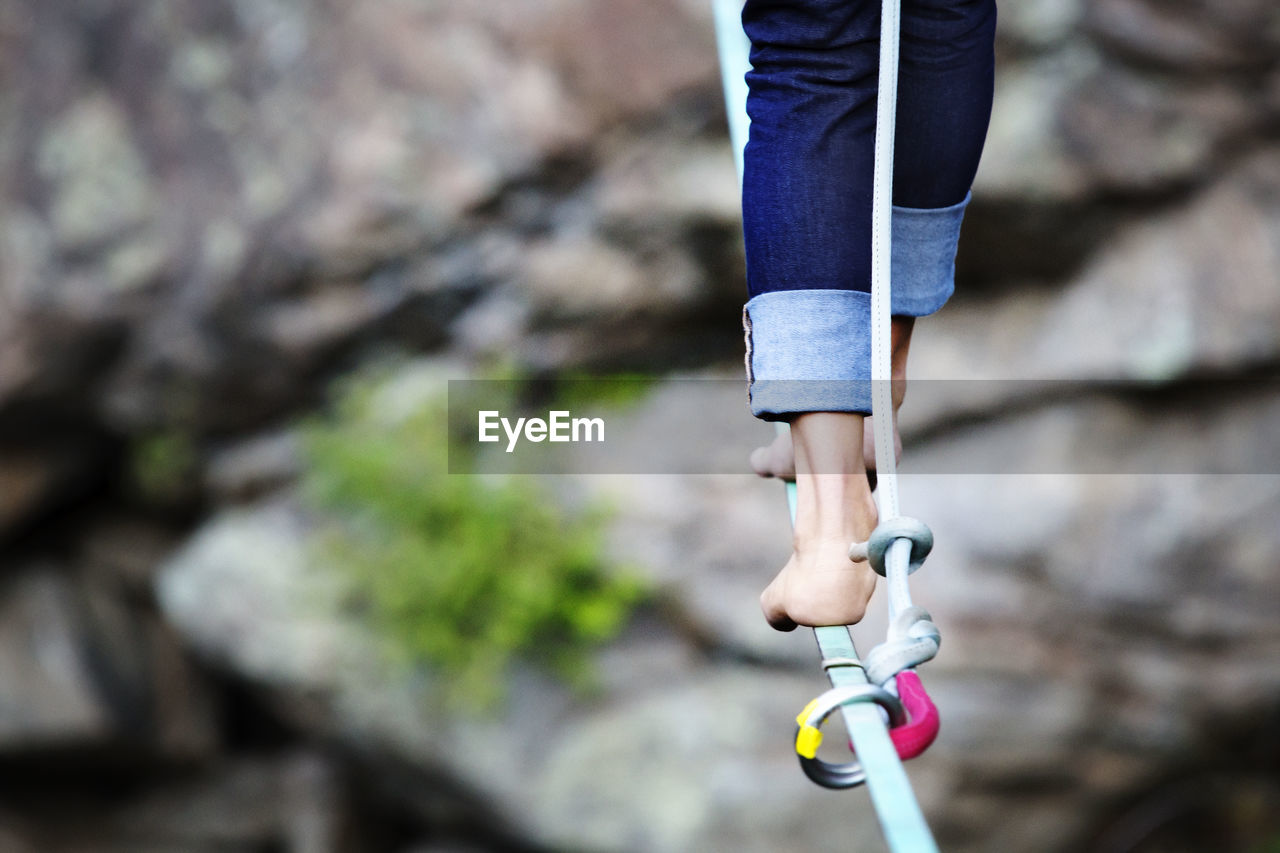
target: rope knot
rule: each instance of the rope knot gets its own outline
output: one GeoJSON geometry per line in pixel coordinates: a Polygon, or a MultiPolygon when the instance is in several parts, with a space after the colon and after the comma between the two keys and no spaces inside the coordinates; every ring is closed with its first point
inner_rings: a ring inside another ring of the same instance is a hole
{"type": "Polygon", "coordinates": [[[932,549],[934,540],[930,529],[923,521],[902,515],[880,522],[871,534],[866,544],[866,558],[876,572],[882,576],[887,576],[885,557],[888,550],[898,539],[908,539],[911,543],[908,574],[914,573],[922,564],[932,549]]]}
{"type": "Polygon", "coordinates": [[[938,653],[941,637],[940,632],[930,615],[923,607],[911,606],[899,613],[890,626],[887,640],[873,648],[864,658],[865,671],[869,680],[877,684],[884,684],[901,672],[918,666],[934,658],[938,653]]]}

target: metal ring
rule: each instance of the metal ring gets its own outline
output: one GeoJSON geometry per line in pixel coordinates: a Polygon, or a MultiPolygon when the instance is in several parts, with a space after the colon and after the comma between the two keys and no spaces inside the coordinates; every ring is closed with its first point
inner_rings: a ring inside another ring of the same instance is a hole
{"type": "Polygon", "coordinates": [[[816,747],[820,737],[819,729],[824,721],[835,709],[853,702],[873,702],[886,710],[889,715],[891,728],[907,722],[907,716],[899,699],[883,688],[873,684],[858,684],[832,688],[810,703],[797,721],[796,744],[799,750],[802,733],[809,731],[816,735],[813,744],[814,755],[810,757],[797,753],[802,770],[809,779],[821,786],[834,789],[842,789],[854,787],[865,782],[866,774],[859,760],[841,764],[832,764],[816,757],[816,747]]]}
{"type": "Polygon", "coordinates": [[[908,574],[914,573],[923,563],[933,546],[933,534],[927,525],[917,519],[902,516],[881,522],[873,531],[867,542],[867,559],[874,570],[882,576],[886,576],[885,557],[890,546],[899,539],[908,539],[912,543],[909,561],[908,574]]]}

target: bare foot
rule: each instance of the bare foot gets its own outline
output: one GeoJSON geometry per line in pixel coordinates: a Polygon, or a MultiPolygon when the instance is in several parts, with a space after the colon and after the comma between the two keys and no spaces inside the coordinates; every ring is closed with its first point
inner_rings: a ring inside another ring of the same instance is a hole
{"type": "MultiPolygon", "coordinates": [[[[905,397],[906,383],[906,364],[915,317],[893,317],[891,331],[891,363],[893,417],[895,459],[901,459],[902,445],[898,429],[898,413],[905,397]]],[[[758,448],[751,453],[749,462],[752,468],[759,476],[767,478],[774,477],[789,481],[796,480],[796,465],[790,434],[781,432],[770,445],[758,448]]],[[[871,487],[875,488],[876,461],[874,432],[875,424],[874,418],[867,417],[863,434],[863,461],[871,487]]]]}
{"type": "Polygon", "coordinates": [[[814,412],[797,416],[792,423],[797,470],[797,506],[793,556],[760,596],[765,618],[775,629],[789,631],[798,626],[846,625],[860,622],[875,585],[875,574],[866,561],[853,562],[847,554],[853,541],[866,541],[877,521],[876,507],[868,485],[862,457],[863,416],[849,413],[814,412]]]}

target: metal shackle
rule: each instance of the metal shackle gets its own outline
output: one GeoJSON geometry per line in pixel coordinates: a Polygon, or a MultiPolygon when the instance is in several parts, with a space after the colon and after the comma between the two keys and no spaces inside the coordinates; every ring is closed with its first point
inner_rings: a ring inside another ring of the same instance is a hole
{"type": "Polygon", "coordinates": [[[795,746],[802,770],[810,780],[826,788],[839,789],[855,787],[865,782],[866,774],[859,760],[836,765],[817,758],[816,751],[822,739],[820,727],[829,715],[840,706],[855,702],[874,702],[888,712],[890,728],[899,726],[907,722],[907,716],[900,700],[886,689],[873,684],[858,684],[832,688],[810,702],[797,718],[795,746]]]}

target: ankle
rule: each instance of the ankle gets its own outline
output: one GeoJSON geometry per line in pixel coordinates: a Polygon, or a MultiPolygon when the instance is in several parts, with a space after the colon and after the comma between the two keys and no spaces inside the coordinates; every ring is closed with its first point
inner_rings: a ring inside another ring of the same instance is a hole
{"type": "Polygon", "coordinates": [[[907,361],[915,318],[904,316],[896,316],[892,318],[891,335],[891,394],[893,407],[895,411],[902,405],[905,396],[907,375],[907,361]]]}
{"type": "Polygon", "coordinates": [[[857,452],[863,442],[865,416],[859,413],[839,412],[810,412],[801,414],[792,422],[791,435],[797,475],[814,477],[809,485],[821,490],[842,492],[848,487],[850,479],[865,475],[861,453],[857,452]]]}
{"type": "Polygon", "coordinates": [[[856,474],[825,478],[812,478],[825,480],[822,486],[802,493],[793,534],[793,546],[798,553],[843,542],[845,548],[856,539],[864,539],[868,533],[868,525],[874,526],[878,508],[869,489],[865,471],[856,474]]]}

